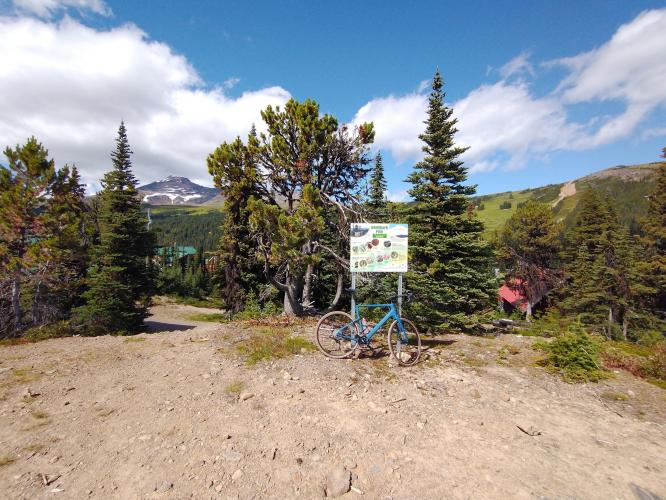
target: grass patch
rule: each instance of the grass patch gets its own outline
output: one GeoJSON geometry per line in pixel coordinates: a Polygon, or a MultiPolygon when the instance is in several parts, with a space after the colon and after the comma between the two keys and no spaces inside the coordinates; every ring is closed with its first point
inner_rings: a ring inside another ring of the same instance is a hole
{"type": "Polygon", "coordinates": [[[244,382],[242,381],[236,380],[227,385],[224,389],[225,393],[236,396],[240,394],[244,387],[244,382]]]}
{"type": "Polygon", "coordinates": [[[8,465],[14,462],[15,462],[15,458],[12,457],[7,455],[3,455],[1,456],[0,457],[0,467],[8,465]]]}
{"type": "Polygon", "coordinates": [[[123,340],[124,343],[133,343],[144,342],[146,339],[142,337],[128,337],[123,340]]]}
{"type": "Polygon", "coordinates": [[[276,358],[283,358],[295,354],[300,353],[302,348],[308,351],[313,351],[317,348],[308,340],[299,336],[295,336],[291,334],[291,329],[280,327],[249,327],[250,337],[244,342],[237,345],[236,349],[238,353],[244,356],[247,364],[252,365],[264,360],[276,358]]]}
{"type": "Polygon", "coordinates": [[[24,452],[25,451],[29,453],[39,453],[44,450],[45,446],[43,444],[39,443],[34,443],[30,445],[29,445],[24,448],[24,452]]]}
{"type": "Polygon", "coordinates": [[[659,387],[666,389],[666,342],[664,341],[658,343],[653,346],[645,346],[620,342],[610,341],[604,345],[605,349],[601,356],[605,367],[611,369],[620,369],[628,372],[638,377],[646,379],[649,382],[659,387]]]}
{"type": "Polygon", "coordinates": [[[32,411],[30,415],[35,419],[38,420],[45,420],[49,417],[48,413],[38,410],[34,410],[36,411],[32,411]]]}
{"type": "Polygon", "coordinates": [[[606,391],[601,394],[602,398],[613,401],[627,401],[630,399],[628,395],[624,393],[615,391],[606,391]]]}
{"type": "Polygon", "coordinates": [[[220,323],[229,321],[229,316],[225,313],[196,313],[189,316],[186,318],[194,321],[211,322],[220,322],[220,323]]]}
{"type": "Polygon", "coordinates": [[[40,379],[41,375],[29,369],[15,369],[11,372],[11,376],[7,378],[7,379],[0,383],[0,388],[9,388],[16,385],[26,384],[40,379]]]}
{"type": "Polygon", "coordinates": [[[183,297],[176,295],[169,295],[168,298],[175,303],[205,308],[221,309],[225,307],[221,300],[212,298],[183,297]]]}
{"type": "Polygon", "coordinates": [[[583,331],[568,333],[556,338],[550,342],[535,342],[534,347],[545,352],[547,356],[538,363],[550,371],[560,374],[566,382],[580,382],[597,381],[607,376],[601,366],[599,355],[601,348],[599,344],[583,331]]]}

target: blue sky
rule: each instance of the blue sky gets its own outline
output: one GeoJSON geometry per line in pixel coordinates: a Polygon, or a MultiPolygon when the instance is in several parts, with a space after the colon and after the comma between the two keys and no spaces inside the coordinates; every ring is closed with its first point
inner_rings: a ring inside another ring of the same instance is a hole
{"type": "Polygon", "coordinates": [[[245,133],[265,104],[312,97],[342,122],[374,121],[377,127],[377,146],[384,154],[391,198],[402,199],[408,186],[402,182],[420,156],[418,139],[427,95],[424,84],[439,66],[446,83],[447,99],[460,118],[458,140],[472,147],[464,158],[480,194],[568,180],[611,165],[655,161],[666,140],[666,12],[663,2],[634,1],[411,2],[364,1],[312,2],[152,2],[85,0],[0,0],[0,30],[8,50],[0,54],[0,63],[9,70],[0,78],[0,142],[11,145],[34,133],[50,149],[57,163],[77,163],[92,189],[109,164],[108,156],[119,119],[126,119],[137,173],[144,183],[176,173],[210,185],[204,159],[216,144],[245,133]]]}

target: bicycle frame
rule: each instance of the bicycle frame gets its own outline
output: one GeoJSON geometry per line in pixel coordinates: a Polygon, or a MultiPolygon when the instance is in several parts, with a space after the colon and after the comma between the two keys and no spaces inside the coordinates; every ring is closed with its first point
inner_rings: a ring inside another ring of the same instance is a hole
{"type": "Polygon", "coordinates": [[[383,327],[385,323],[391,319],[397,321],[400,334],[404,334],[405,329],[401,319],[398,315],[394,302],[388,304],[356,304],[355,309],[355,313],[356,319],[351,323],[357,323],[360,325],[360,329],[362,332],[362,323],[363,319],[361,315],[361,308],[371,309],[372,308],[387,308],[389,309],[386,314],[368,333],[360,335],[358,339],[350,338],[344,335],[341,337],[354,341],[361,341],[366,344],[369,343],[373,336],[383,327]]]}

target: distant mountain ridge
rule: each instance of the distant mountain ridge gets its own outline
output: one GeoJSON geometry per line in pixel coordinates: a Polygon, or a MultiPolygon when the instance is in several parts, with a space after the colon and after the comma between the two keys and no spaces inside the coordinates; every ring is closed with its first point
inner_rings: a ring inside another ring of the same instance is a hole
{"type": "Polygon", "coordinates": [[[155,206],[166,205],[185,205],[189,206],[204,205],[210,205],[220,203],[222,198],[218,189],[199,185],[191,181],[185,177],[170,175],[162,180],[154,182],[138,187],[139,192],[144,203],[155,206]]]}
{"type": "Polygon", "coordinates": [[[486,237],[491,238],[496,231],[500,231],[519,205],[530,199],[551,205],[555,219],[566,227],[572,224],[577,213],[578,203],[584,191],[589,188],[597,190],[608,200],[617,214],[620,221],[632,232],[637,230],[638,221],[647,211],[648,198],[653,186],[653,181],[656,176],[660,162],[635,165],[621,165],[600,170],[568,182],[521,190],[475,196],[473,200],[477,208],[476,212],[479,218],[484,224],[486,237]]]}

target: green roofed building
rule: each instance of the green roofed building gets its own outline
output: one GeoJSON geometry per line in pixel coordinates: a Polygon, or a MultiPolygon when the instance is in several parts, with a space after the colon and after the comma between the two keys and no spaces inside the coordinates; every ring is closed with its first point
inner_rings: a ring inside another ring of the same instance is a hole
{"type": "Polygon", "coordinates": [[[157,248],[157,256],[159,257],[160,261],[164,263],[164,265],[169,266],[173,265],[174,260],[178,260],[189,255],[196,255],[196,248],[189,246],[181,246],[173,245],[175,246],[161,247],[157,248]]]}

